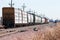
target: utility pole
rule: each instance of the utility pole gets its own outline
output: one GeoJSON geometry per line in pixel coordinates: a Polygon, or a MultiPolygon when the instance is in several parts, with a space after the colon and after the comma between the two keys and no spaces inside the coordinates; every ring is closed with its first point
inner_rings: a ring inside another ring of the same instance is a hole
{"type": "Polygon", "coordinates": [[[42,18],[43,18],[41,13],[41,24],[42,22],[42,18]]]}
{"type": "Polygon", "coordinates": [[[8,4],[12,7],[14,4],[12,1],[12,0],[10,1],[12,2],[8,4]]]}
{"type": "MultiPolygon", "coordinates": [[[[20,14],[18,10],[18,23],[20,22],[20,14]]],[[[18,8],[19,11],[21,9],[18,8]]]]}
{"type": "Polygon", "coordinates": [[[26,7],[25,4],[24,2],[22,6],[23,10],[24,12],[26,7]]]}
{"type": "Polygon", "coordinates": [[[36,13],[34,9],[34,15],[36,13]]]}
{"type": "Polygon", "coordinates": [[[35,13],[36,13],[34,9],[34,14],[33,15],[34,19],[33,17],[33,22],[35,25],[35,13]]]}

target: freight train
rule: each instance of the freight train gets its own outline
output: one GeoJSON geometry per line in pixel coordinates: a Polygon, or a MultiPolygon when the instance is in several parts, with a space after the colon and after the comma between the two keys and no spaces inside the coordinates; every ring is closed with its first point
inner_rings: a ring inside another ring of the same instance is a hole
{"type": "Polygon", "coordinates": [[[3,20],[2,18],[3,22],[2,20],[2,25],[5,25],[4,29],[5,28],[10,28],[19,27],[32,25],[41,24],[48,23],[48,19],[46,17],[42,17],[37,15],[32,12],[26,12],[20,9],[15,8],[11,7],[3,7],[2,10],[2,16],[3,20]]]}

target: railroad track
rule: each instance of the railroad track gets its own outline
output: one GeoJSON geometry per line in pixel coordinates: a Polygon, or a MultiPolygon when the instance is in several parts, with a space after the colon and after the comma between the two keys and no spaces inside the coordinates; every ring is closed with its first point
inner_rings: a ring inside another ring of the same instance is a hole
{"type": "Polygon", "coordinates": [[[5,30],[5,31],[1,31],[0,33],[0,37],[2,37],[8,35],[19,32],[16,30],[7,30],[9,31],[5,30]]]}
{"type": "MultiPolygon", "coordinates": [[[[0,37],[6,36],[7,35],[14,34],[19,32],[23,32],[27,31],[31,29],[33,30],[34,27],[37,27],[37,25],[34,26],[26,27],[15,28],[9,29],[3,29],[1,30],[0,28],[0,37]]],[[[49,25],[50,27],[51,24],[52,23],[48,24],[41,25],[44,26],[44,29],[46,25],[47,27],[49,25]]],[[[43,29],[43,27],[41,28],[43,29]]]]}
{"type": "Polygon", "coordinates": [[[37,25],[33,26],[27,27],[22,27],[9,29],[0,29],[0,37],[6,36],[7,35],[14,34],[20,32],[24,32],[32,29],[33,31],[33,28],[37,25]]]}
{"type": "Polygon", "coordinates": [[[20,32],[24,32],[28,30],[21,30],[18,28],[15,29],[4,29],[1,31],[0,32],[0,37],[1,37],[13,34],[20,32]],[[16,29],[17,29],[17,30],[16,31],[16,29]]]}

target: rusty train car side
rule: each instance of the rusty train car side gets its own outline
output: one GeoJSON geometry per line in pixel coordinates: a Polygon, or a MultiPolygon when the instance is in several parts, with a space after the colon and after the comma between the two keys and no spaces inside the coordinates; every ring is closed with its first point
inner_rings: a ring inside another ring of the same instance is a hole
{"type": "Polygon", "coordinates": [[[12,7],[13,8],[9,7],[6,7],[2,8],[2,14],[3,18],[2,16],[3,20],[2,24],[6,26],[4,27],[7,28],[7,26],[10,28],[14,27],[15,23],[14,16],[14,8],[12,7]]]}

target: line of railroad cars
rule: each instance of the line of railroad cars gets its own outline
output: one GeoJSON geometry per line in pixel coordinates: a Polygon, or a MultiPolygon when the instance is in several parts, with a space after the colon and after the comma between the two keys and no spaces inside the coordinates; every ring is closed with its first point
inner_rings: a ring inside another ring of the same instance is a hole
{"type": "Polygon", "coordinates": [[[15,24],[16,24],[16,26],[19,26],[19,25],[21,26],[22,25],[25,26],[26,25],[44,24],[44,23],[48,23],[48,19],[44,17],[41,18],[40,16],[34,14],[34,12],[26,12],[18,9],[15,10],[15,24]],[[22,24],[20,25],[20,24],[22,24]]]}
{"type": "Polygon", "coordinates": [[[4,27],[7,28],[20,27],[30,25],[40,24],[47,23],[48,23],[48,19],[44,17],[45,18],[41,18],[40,16],[34,14],[34,13],[22,11],[21,9],[17,9],[9,7],[4,7],[3,9],[2,7],[2,12],[3,20],[2,24],[6,26],[4,27]]]}

